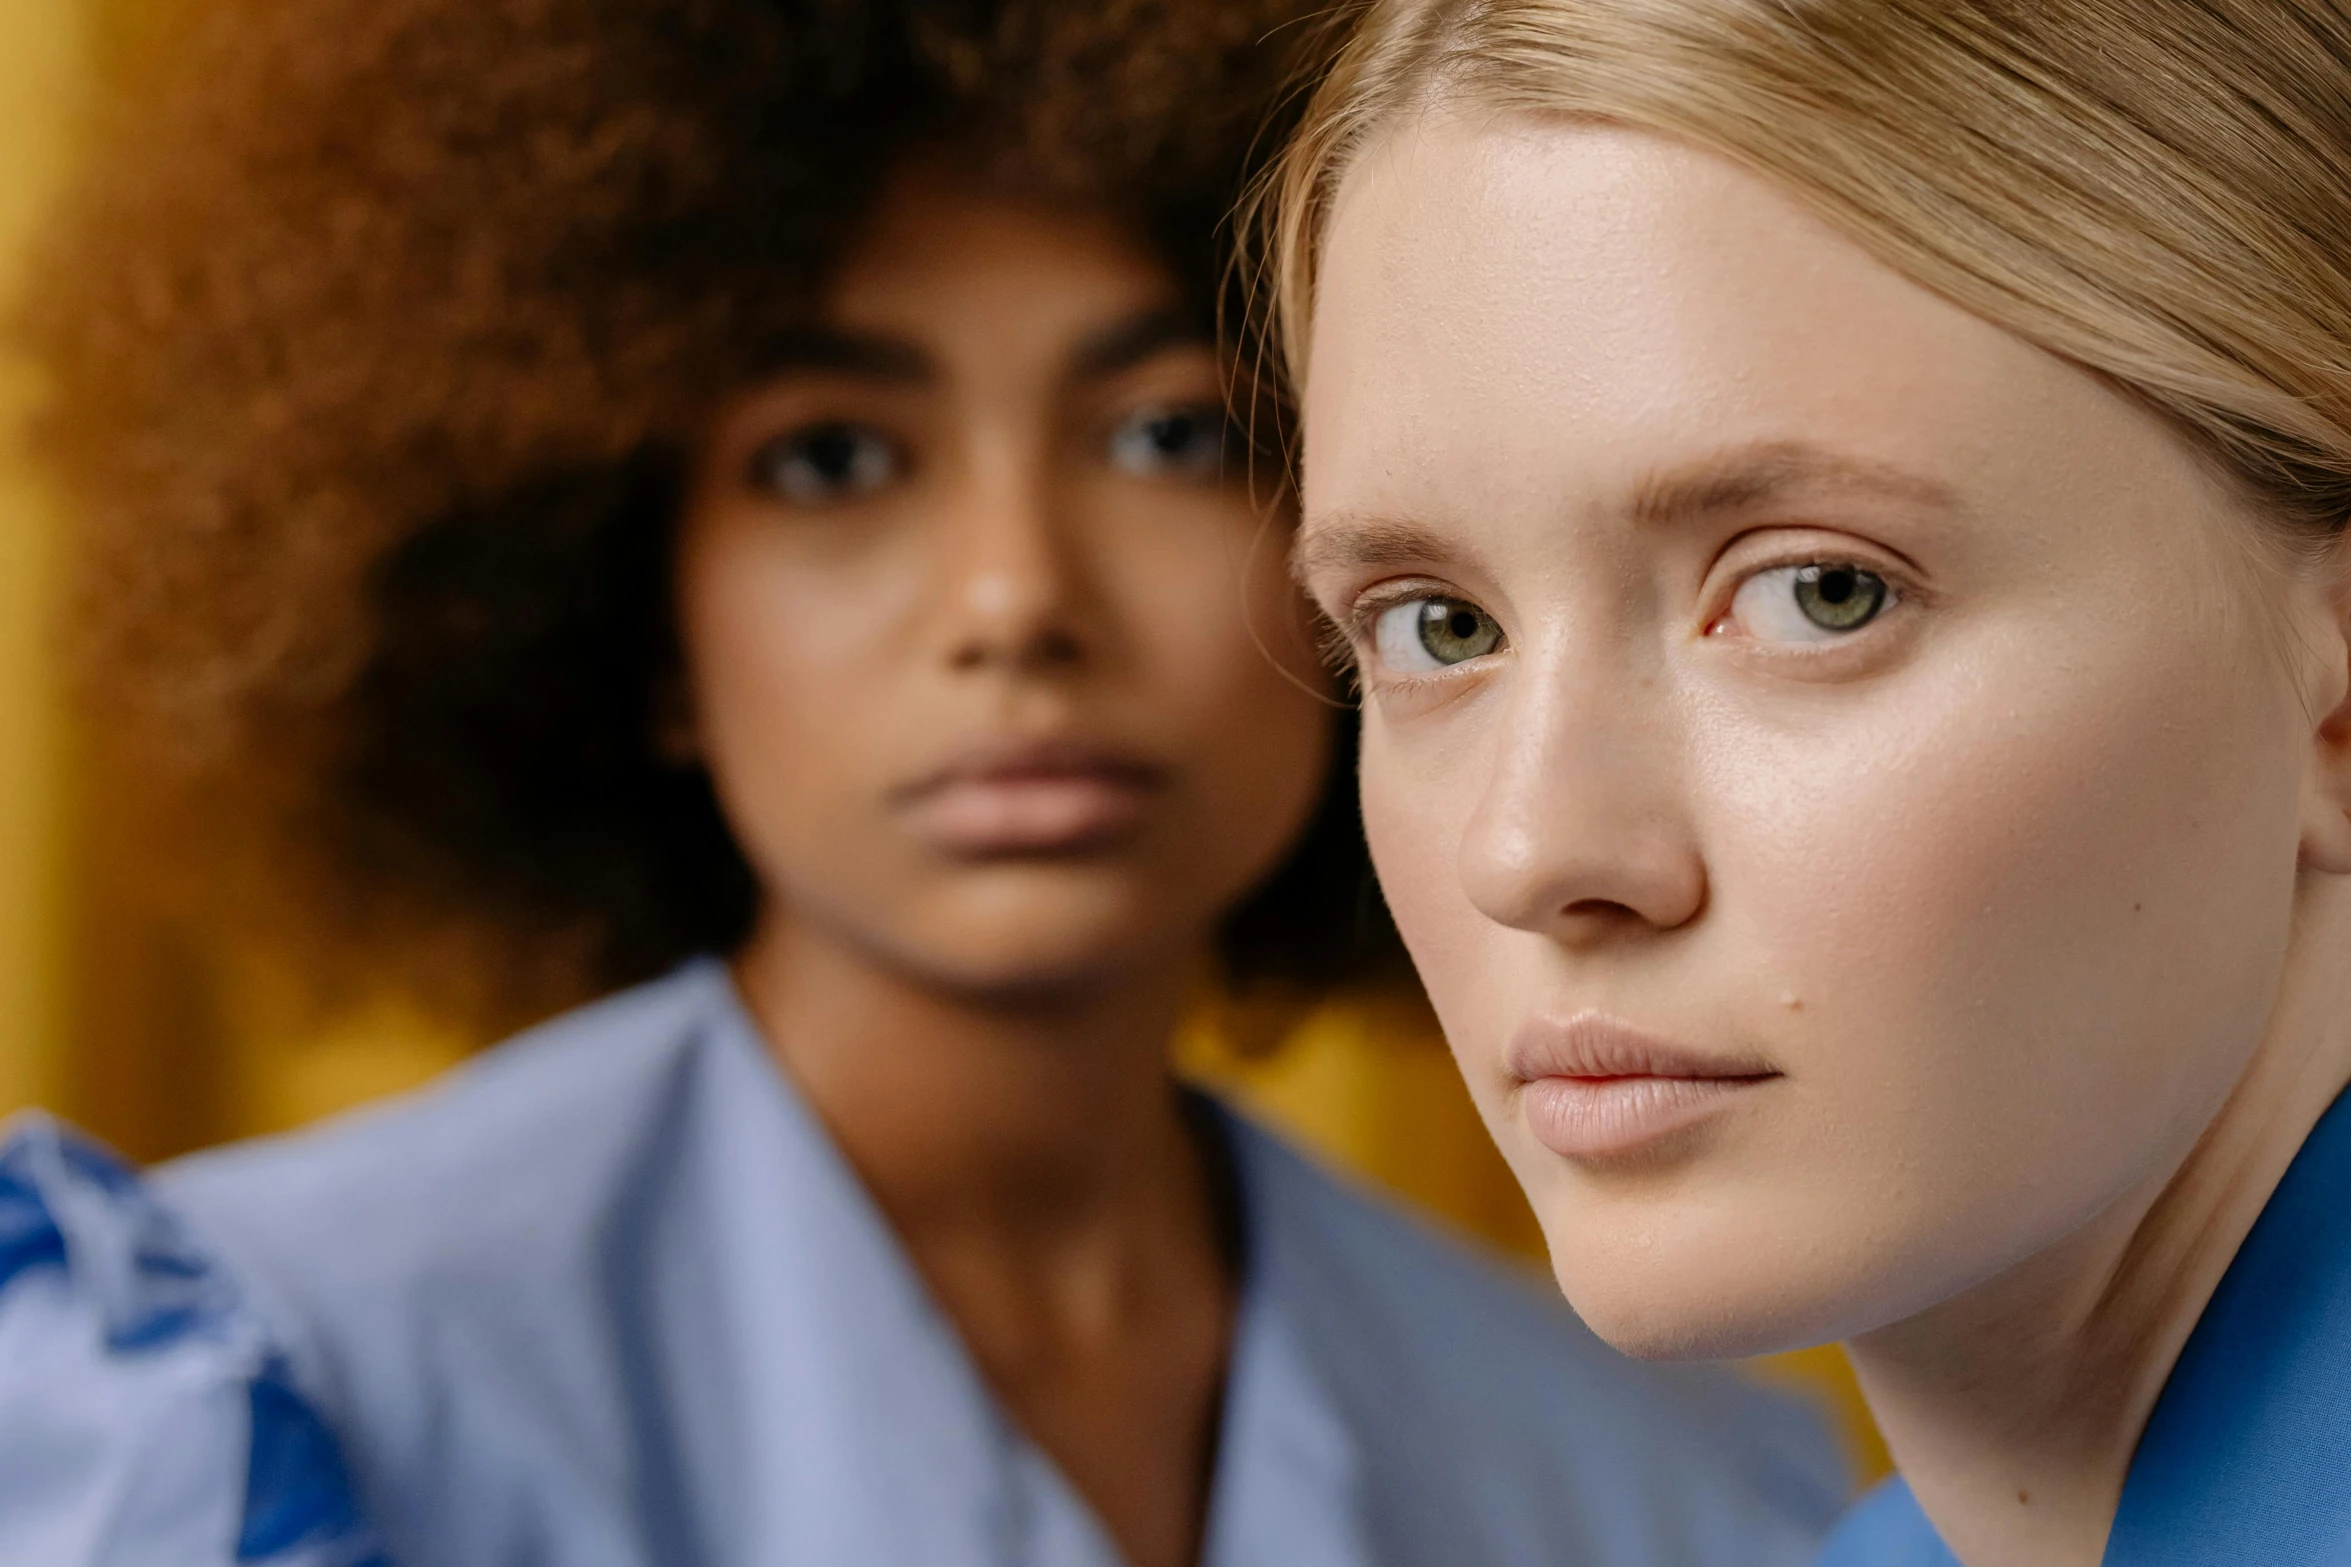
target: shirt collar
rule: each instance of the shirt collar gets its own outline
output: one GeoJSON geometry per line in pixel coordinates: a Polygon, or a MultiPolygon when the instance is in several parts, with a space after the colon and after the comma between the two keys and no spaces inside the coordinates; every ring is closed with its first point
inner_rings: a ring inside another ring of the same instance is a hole
{"type": "Polygon", "coordinates": [[[2113,1563],[2173,1565],[2333,1559],[2351,1539],[2351,1094],[2337,1099],[2309,1134],[2206,1307],[2156,1405],[2130,1470],[2106,1558],[2113,1563]]]}
{"type": "Polygon", "coordinates": [[[1236,1115],[1218,1110],[1232,1158],[1244,1217],[1244,1288],[1228,1376],[1203,1561],[1210,1567],[1249,1567],[1272,1561],[1291,1567],[1358,1567],[1375,1559],[1365,1537],[1360,1494],[1360,1449],[1305,1349],[1312,1291],[1292,1276],[1290,1261],[1296,1238],[1295,1166],[1268,1145],[1267,1135],[1236,1115]]]}
{"type": "MultiPolygon", "coordinates": [[[[2339,1097],[2314,1127],[2233,1260],[2174,1366],[2134,1455],[2104,1559],[2108,1567],[2231,1567],[2241,1563],[2340,1560],[2351,1543],[2351,1092],[2339,1097]]],[[[1957,1567],[1905,1484],[1896,1478],[1855,1508],[1825,1548],[1817,1567],[1957,1567]]]]}
{"type": "MultiPolygon", "coordinates": [[[[729,1313],[762,1347],[750,1354],[736,1417],[756,1455],[748,1467],[770,1478],[759,1507],[776,1559],[1115,1564],[1116,1552],[1074,1487],[1002,1410],[878,1208],[809,1107],[774,1064],[722,966],[708,964],[718,1056],[700,1090],[709,1108],[705,1193],[720,1202],[729,1313]]],[[[1310,1567],[1356,1567],[1373,1560],[1360,1535],[1354,1439],[1301,1347],[1303,1305],[1283,1263],[1295,1221],[1279,1161],[1265,1157],[1261,1132],[1219,1111],[1233,1156],[1243,1233],[1243,1284],[1224,1399],[1204,1554],[1208,1567],[1248,1567],[1270,1560],[1310,1567]]]]}

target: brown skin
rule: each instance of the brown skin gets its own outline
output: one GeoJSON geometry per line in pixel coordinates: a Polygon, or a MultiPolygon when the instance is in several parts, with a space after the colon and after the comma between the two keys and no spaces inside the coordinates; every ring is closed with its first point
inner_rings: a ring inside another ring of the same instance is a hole
{"type": "Polygon", "coordinates": [[[1298,600],[1283,574],[1288,517],[1268,514],[1220,454],[1220,363],[1196,329],[1183,329],[1170,273],[1106,219],[956,191],[920,174],[897,185],[840,272],[823,320],[834,340],[725,409],[700,457],[681,532],[678,594],[697,748],[762,888],[760,919],[735,973],[774,1053],[860,1172],[998,1397],[1093,1507],[1135,1567],[1174,1567],[1197,1559],[1237,1282],[1207,1150],[1186,1122],[1166,1062],[1166,1041],[1207,957],[1216,919],[1274,864],[1306,819],[1327,762],[1328,733],[1298,600]]]}
{"type": "MultiPolygon", "coordinates": [[[[140,60],[27,275],[21,326],[45,387],[39,444],[74,517],[68,638],[92,738],[141,810],[159,789],[197,830],[162,836],[123,873],[143,906],[167,873],[212,922],[234,918],[334,996],[400,988],[482,1037],[660,975],[696,952],[734,950],[753,924],[752,878],[698,771],[674,766],[643,722],[675,663],[657,558],[677,515],[672,456],[706,432],[710,401],[756,378],[907,156],[937,146],[1010,188],[1129,216],[1191,292],[1216,288],[1215,224],[1296,101],[1281,85],[1332,37],[1304,0],[669,0],[617,5],[607,0],[237,0],[142,8],[140,60]]],[[[1320,983],[1359,966],[1345,933],[1364,871],[1349,810],[1334,809],[1312,856],[1224,933],[1234,982],[1320,983]]]]}

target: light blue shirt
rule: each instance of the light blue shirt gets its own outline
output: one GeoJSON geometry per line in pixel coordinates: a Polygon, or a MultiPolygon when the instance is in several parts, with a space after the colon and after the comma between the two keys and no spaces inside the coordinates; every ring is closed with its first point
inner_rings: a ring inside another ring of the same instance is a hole
{"type": "MultiPolygon", "coordinates": [[[[0,1151],[0,1563],[463,1567],[1114,1567],[1116,1549],[1068,1480],[1006,1417],[867,1192],[769,1058],[722,965],[706,961],[522,1036],[417,1095],[308,1133],[204,1154],[139,1179],[50,1122],[29,1120],[0,1151]]],[[[1548,1296],[1227,1116],[1245,1238],[1243,1281],[1207,1522],[1207,1567],[1770,1567],[1807,1561],[1843,1498],[1844,1470],[1811,1412],[1714,1370],[1636,1365],[1604,1347],[1548,1296]]]]}
{"type": "MultiPolygon", "coordinates": [[[[2320,1118],[2234,1259],[2169,1376],[2134,1455],[2103,1558],[2108,1567],[2243,1567],[2248,1564],[2338,1567],[2351,1563],[2351,1094],[2320,1118]]],[[[1897,1477],[1871,1494],[1836,1532],[1818,1567],[1959,1567],[1907,1487],[1897,1477]]]]}

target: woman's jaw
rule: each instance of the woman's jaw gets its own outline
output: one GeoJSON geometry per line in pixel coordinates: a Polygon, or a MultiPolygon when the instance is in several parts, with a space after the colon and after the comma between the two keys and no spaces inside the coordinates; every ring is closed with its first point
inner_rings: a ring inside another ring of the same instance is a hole
{"type": "Polygon", "coordinates": [[[1601,1334],[1642,1355],[1739,1354],[1871,1333],[1934,1311],[2153,1211],[2257,1059],[2339,1047],[2275,1034],[2272,1011],[2313,947],[2306,882],[2338,872],[2343,760],[2322,718],[2342,701],[2346,644],[2323,585],[2261,564],[2249,511],[2162,422],[2100,381],[1910,283],[1764,183],[1711,156],[1629,130],[1438,117],[1390,135],[1347,176],[1326,237],[1306,385],[1303,575],[1363,667],[1365,821],[1384,888],[1483,1114],[1534,1202],[1567,1295],[1601,1334]]]}

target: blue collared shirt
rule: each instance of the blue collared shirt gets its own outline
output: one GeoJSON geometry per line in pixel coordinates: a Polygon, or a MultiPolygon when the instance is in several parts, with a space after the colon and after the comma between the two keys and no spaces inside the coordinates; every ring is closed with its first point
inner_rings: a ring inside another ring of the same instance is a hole
{"type": "MultiPolygon", "coordinates": [[[[2351,1563],[2351,1095],[2345,1095],[2321,1117],[2249,1234],[2191,1335],[2153,1411],[2129,1471],[2104,1558],[2109,1567],[2225,1567],[2351,1563]]],[[[1906,1487],[1897,1478],[1857,1506],[1826,1547],[1817,1567],[1958,1567],[1906,1487]]]]}
{"type": "MultiPolygon", "coordinates": [[[[504,1046],[420,1095],[314,1132],[197,1157],[140,1180],[50,1123],[28,1123],[0,1154],[0,1562],[345,1567],[386,1558],[405,1567],[1114,1567],[1116,1551],[1083,1498],[1004,1414],[869,1195],[769,1057],[722,967],[705,961],[504,1046]]],[[[1325,1174],[1238,1118],[1227,1118],[1247,1252],[1203,1555],[1209,1567],[1510,1567],[1548,1563],[1762,1567],[1808,1560],[1842,1499],[1843,1469],[1812,1413],[1718,1372],[1624,1361],[1522,1280],[1325,1174]]]]}

